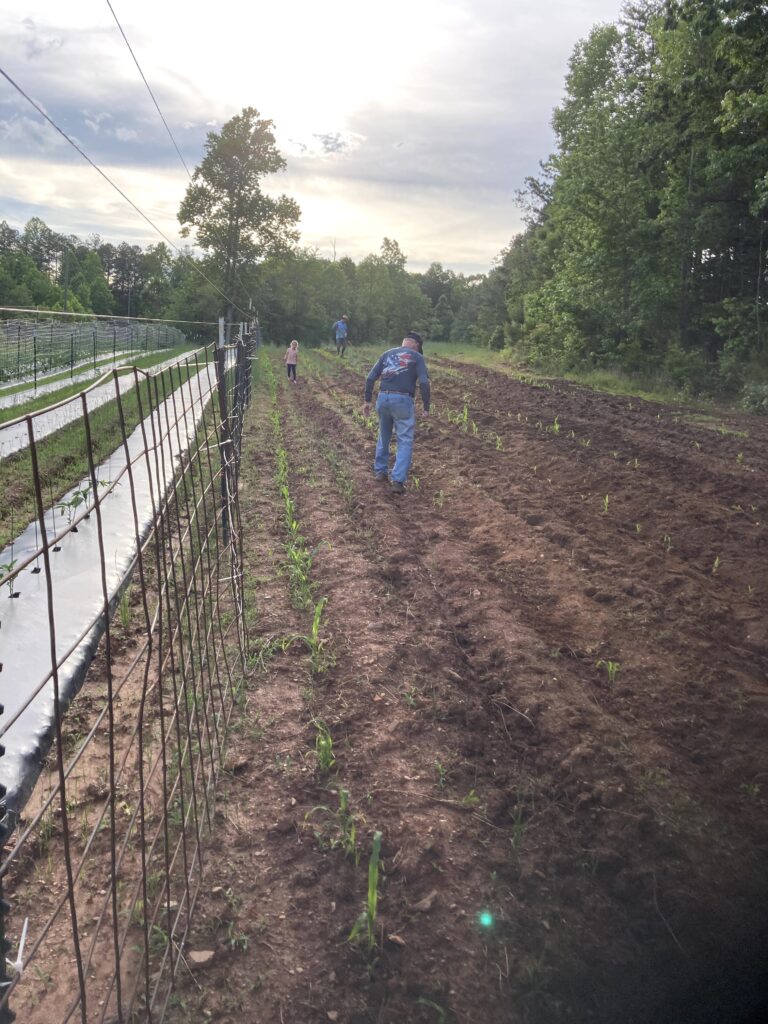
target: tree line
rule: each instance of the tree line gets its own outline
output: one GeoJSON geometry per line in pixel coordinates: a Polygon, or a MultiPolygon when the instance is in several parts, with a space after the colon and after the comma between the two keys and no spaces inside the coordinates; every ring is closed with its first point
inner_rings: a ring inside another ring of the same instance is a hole
{"type": "Polygon", "coordinates": [[[250,307],[259,318],[265,338],[281,344],[295,336],[313,344],[329,339],[330,325],[343,314],[349,315],[353,341],[382,342],[395,339],[413,327],[422,329],[432,341],[464,340],[486,344],[504,305],[486,314],[486,338],[477,324],[488,293],[488,275],[461,275],[434,262],[424,274],[406,270],[407,258],[396,241],[385,238],[379,250],[356,263],[346,256],[334,261],[295,244],[256,260],[243,260],[226,273],[226,261],[216,251],[200,256],[188,251],[179,256],[163,242],[144,248],[124,242],[114,245],[93,234],[83,241],[74,235],[60,235],[35,216],[19,231],[0,221],[0,305],[23,308],[98,314],[213,322],[225,312],[223,294],[233,296],[235,321],[245,318],[250,307]]]}
{"type": "Polygon", "coordinates": [[[758,0],[630,0],[619,24],[598,26],[575,49],[569,65],[565,98],[552,117],[558,149],[526,184],[527,227],[502,255],[506,307],[505,342],[535,361],[559,367],[616,366],[638,373],[662,372],[671,381],[692,390],[737,389],[753,380],[768,380],[766,353],[766,216],[768,204],[768,5],[758,0]]]}

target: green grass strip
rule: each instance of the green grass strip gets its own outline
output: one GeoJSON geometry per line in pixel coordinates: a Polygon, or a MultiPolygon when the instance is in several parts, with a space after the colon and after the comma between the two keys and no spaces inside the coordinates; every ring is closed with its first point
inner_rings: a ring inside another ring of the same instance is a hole
{"type": "MultiPolygon", "coordinates": [[[[80,419],[38,442],[37,453],[44,502],[47,507],[56,502],[76,483],[89,473],[84,422],[80,419]]],[[[28,448],[12,455],[0,462],[0,493],[3,497],[0,509],[0,548],[4,547],[37,517],[31,456],[28,448]]],[[[90,413],[90,420],[94,462],[97,466],[122,444],[122,437],[116,399],[90,413]]],[[[157,390],[161,401],[196,372],[195,366],[170,367],[157,377],[157,390]]],[[[139,397],[134,387],[121,398],[127,434],[131,433],[140,422],[139,397]]],[[[149,396],[146,382],[140,380],[141,398],[141,413],[145,418],[157,404],[153,382],[149,396]]]]}

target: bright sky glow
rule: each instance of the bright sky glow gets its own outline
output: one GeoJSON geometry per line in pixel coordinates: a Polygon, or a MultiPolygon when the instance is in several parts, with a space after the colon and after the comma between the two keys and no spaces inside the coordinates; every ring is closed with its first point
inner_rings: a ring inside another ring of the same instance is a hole
{"type": "MultiPolygon", "coordinates": [[[[484,271],[522,225],[513,195],[553,149],[550,116],[561,96],[569,55],[595,23],[617,21],[622,0],[394,0],[375,8],[358,0],[287,0],[283,4],[242,6],[230,0],[206,8],[173,0],[112,0],[112,4],[190,169],[200,161],[205,135],[250,104],[274,122],[278,144],[288,161],[288,170],[269,182],[270,191],[292,194],[302,208],[302,244],[357,260],[378,249],[384,236],[397,239],[414,270],[436,261],[465,272],[484,271]]],[[[176,214],[188,180],[104,0],[40,0],[24,6],[0,0],[0,64],[174,241],[180,242],[176,214]]],[[[0,78],[0,217],[17,227],[36,214],[57,230],[145,244],[157,241],[150,227],[0,78]]]]}

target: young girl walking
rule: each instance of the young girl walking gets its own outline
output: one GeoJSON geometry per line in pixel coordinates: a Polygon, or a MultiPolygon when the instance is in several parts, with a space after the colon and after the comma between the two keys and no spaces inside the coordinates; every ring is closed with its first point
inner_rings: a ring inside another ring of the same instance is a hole
{"type": "Polygon", "coordinates": [[[297,382],[296,373],[298,357],[298,350],[299,344],[297,340],[292,340],[284,356],[284,363],[286,364],[288,379],[295,383],[297,382]]]}

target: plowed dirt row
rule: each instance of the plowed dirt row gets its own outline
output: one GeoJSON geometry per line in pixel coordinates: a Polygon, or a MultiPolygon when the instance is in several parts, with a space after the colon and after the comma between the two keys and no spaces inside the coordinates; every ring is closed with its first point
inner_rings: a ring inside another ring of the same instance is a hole
{"type": "MultiPolygon", "coordinates": [[[[221,842],[195,940],[215,950],[214,962],[180,990],[176,1020],[400,1022],[741,1021],[759,1011],[766,921],[766,562],[766,425],[730,420],[714,430],[663,407],[581,391],[564,384],[536,387],[490,371],[431,361],[435,415],[419,426],[410,491],[400,498],[372,479],[373,435],[359,418],[362,372],[317,355],[307,384],[281,385],[279,403],[298,518],[314,557],[312,573],[336,663],[313,678],[300,642],[264,665],[249,696],[245,727],[231,754],[221,842]],[[372,830],[382,831],[384,867],[373,957],[346,941],[364,900],[372,830]],[[347,790],[358,831],[359,867],[337,847],[338,788],[347,790]],[[328,726],[337,758],[333,774],[318,774],[313,752],[319,719],[328,726]]],[[[265,390],[260,389],[244,448],[246,544],[258,608],[254,644],[309,630],[309,613],[292,610],[280,564],[283,541],[265,390]]]]}

